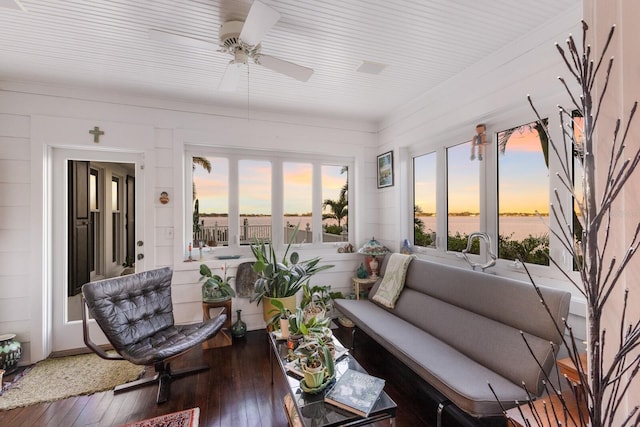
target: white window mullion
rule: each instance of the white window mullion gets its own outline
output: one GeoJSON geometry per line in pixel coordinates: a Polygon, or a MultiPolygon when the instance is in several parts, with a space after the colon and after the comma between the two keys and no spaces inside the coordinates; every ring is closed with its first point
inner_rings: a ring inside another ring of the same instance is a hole
{"type": "Polygon", "coordinates": [[[436,222],[437,226],[436,235],[436,247],[439,252],[445,253],[447,249],[447,224],[448,220],[447,191],[447,154],[445,147],[440,147],[437,151],[437,196],[436,207],[437,211],[436,216],[436,222]]]}
{"type": "Polygon", "coordinates": [[[283,165],[281,160],[272,160],[272,211],[271,215],[272,227],[272,243],[276,249],[284,247],[284,203],[283,196],[284,192],[283,173],[283,165]]]}
{"type": "Polygon", "coordinates": [[[229,156],[228,197],[228,217],[229,247],[235,248],[239,247],[239,237],[238,233],[239,229],[239,168],[238,163],[239,159],[237,157],[229,156]]]}
{"type": "Polygon", "coordinates": [[[313,246],[321,246],[323,241],[322,214],[322,164],[315,161],[312,165],[313,169],[312,186],[312,219],[313,241],[313,246]]]}

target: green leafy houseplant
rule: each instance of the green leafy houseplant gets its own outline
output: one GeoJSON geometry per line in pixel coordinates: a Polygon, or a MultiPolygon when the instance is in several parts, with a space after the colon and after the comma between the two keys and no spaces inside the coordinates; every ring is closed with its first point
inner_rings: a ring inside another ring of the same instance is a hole
{"type": "Polygon", "coordinates": [[[306,319],[302,308],[298,307],[295,314],[288,316],[289,324],[289,331],[290,335],[303,335],[303,336],[311,334],[323,334],[330,323],[330,319],[326,318],[317,318],[314,316],[306,319]]]}
{"type": "Polygon", "coordinates": [[[345,298],[341,292],[331,292],[331,285],[320,285],[310,286],[309,283],[305,283],[302,287],[302,297],[300,307],[302,307],[307,318],[312,316],[319,317],[329,317],[333,305],[332,302],[334,298],[345,298]]]}
{"type": "Polygon", "coordinates": [[[282,303],[282,301],[276,299],[271,302],[274,308],[268,313],[272,316],[267,320],[267,325],[273,325],[277,330],[279,320],[283,319],[288,319],[292,314],[290,310],[282,303]]]}
{"type": "Polygon", "coordinates": [[[235,292],[231,286],[229,281],[234,277],[226,275],[226,265],[220,268],[224,271],[224,277],[212,273],[211,269],[205,264],[200,264],[200,272],[201,276],[200,280],[204,280],[202,287],[202,297],[204,302],[218,301],[228,299],[236,296],[235,292]]]}
{"type": "Polygon", "coordinates": [[[296,354],[300,359],[300,363],[304,376],[304,380],[307,386],[311,388],[319,387],[328,379],[332,379],[335,375],[335,362],[328,346],[321,340],[312,340],[302,343],[296,350],[296,354]]]}
{"type": "Polygon", "coordinates": [[[298,252],[293,251],[287,259],[298,229],[296,226],[281,260],[278,259],[273,246],[255,239],[251,246],[251,250],[256,259],[253,265],[253,269],[259,276],[255,283],[254,292],[250,300],[259,304],[263,297],[276,298],[283,298],[296,295],[304,283],[312,276],[319,272],[333,267],[333,265],[318,265],[321,259],[317,257],[304,261],[300,261],[298,252]]]}

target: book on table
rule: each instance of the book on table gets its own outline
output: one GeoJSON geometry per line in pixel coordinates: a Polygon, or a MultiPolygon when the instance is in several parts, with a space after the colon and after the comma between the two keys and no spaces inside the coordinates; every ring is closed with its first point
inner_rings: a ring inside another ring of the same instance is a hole
{"type": "Polygon", "coordinates": [[[327,392],[324,398],[325,402],[334,405],[362,416],[367,417],[375,405],[384,387],[385,382],[383,379],[361,372],[349,368],[336,382],[334,386],[327,392]]]}

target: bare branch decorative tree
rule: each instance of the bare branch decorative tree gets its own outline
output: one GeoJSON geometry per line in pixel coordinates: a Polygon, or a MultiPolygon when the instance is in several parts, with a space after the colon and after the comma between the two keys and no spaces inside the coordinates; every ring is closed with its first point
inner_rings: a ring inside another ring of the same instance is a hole
{"type": "MultiPolygon", "coordinates": [[[[571,89],[575,85],[559,78],[571,101],[571,108],[558,107],[563,133],[561,143],[555,143],[549,134],[549,146],[562,165],[557,175],[562,186],[573,194],[579,208],[578,218],[582,229],[581,237],[574,239],[572,215],[563,209],[560,192],[556,189],[554,193],[556,203],[551,203],[551,211],[561,228],[552,232],[572,257],[580,280],[565,272],[565,276],[585,299],[587,307],[587,347],[588,369],[583,369],[571,327],[565,323],[570,336],[563,341],[578,372],[581,384],[568,384],[578,405],[582,410],[574,417],[569,411],[570,403],[548,377],[544,383],[549,394],[559,397],[561,408],[547,406],[539,411],[529,402],[533,417],[525,421],[532,425],[566,426],[570,425],[598,427],[609,426],[640,426],[640,412],[638,406],[629,409],[626,414],[621,413],[625,398],[640,369],[640,318],[632,319],[628,304],[628,290],[620,290],[623,272],[635,254],[640,234],[640,223],[636,226],[626,250],[621,258],[612,253],[612,208],[640,161],[640,148],[627,155],[627,137],[637,106],[635,101],[625,122],[617,118],[609,152],[605,150],[606,144],[600,142],[598,156],[609,154],[605,180],[597,181],[594,132],[602,115],[602,106],[609,82],[614,61],[604,59],[613,37],[615,28],[611,28],[601,53],[598,58],[592,58],[591,48],[586,42],[588,26],[582,22],[582,48],[578,48],[572,36],[567,40],[566,52],[559,44],[555,44],[571,75],[577,83],[580,92],[571,89]],[[603,312],[612,298],[623,298],[618,330],[615,337],[608,337],[603,324],[603,312]],[[574,158],[582,164],[584,172],[581,186],[574,185],[573,170],[574,158]],[[583,139],[576,137],[576,110],[581,118],[583,139]],[[596,79],[602,79],[598,97],[594,98],[596,79]]],[[[529,102],[540,123],[542,118],[529,97],[529,102]]],[[[561,267],[551,256],[550,264],[561,267]]],[[[534,279],[527,270],[531,282],[538,289],[534,279]]]]}

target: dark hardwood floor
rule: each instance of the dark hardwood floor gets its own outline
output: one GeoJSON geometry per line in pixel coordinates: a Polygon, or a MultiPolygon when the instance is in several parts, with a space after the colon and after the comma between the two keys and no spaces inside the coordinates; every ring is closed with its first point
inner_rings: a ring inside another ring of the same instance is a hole
{"type": "MultiPolygon", "coordinates": [[[[284,379],[278,367],[274,365],[274,382],[272,386],[269,358],[269,346],[266,334],[263,330],[249,332],[243,339],[235,340],[232,347],[204,350],[197,348],[175,359],[172,363],[173,370],[204,362],[211,366],[209,371],[177,380],[172,384],[170,401],[159,406],[155,402],[156,386],[149,386],[115,395],[112,391],[104,392],[0,412],[0,426],[114,426],[198,406],[200,410],[200,427],[232,427],[286,426],[287,422],[282,407],[282,399],[287,391],[284,379]]],[[[435,426],[436,403],[429,395],[429,387],[393,357],[359,330],[356,336],[356,346],[353,353],[362,366],[372,374],[386,379],[385,389],[398,405],[397,427],[435,426]]],[[[351,342],[351,329],[339,327],[334,333],[347,347],[351,342]]]]}

